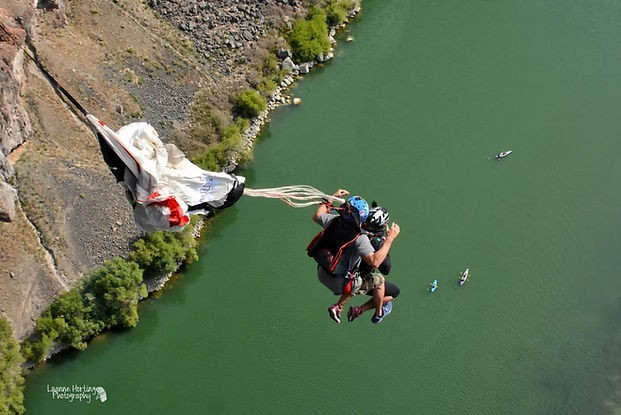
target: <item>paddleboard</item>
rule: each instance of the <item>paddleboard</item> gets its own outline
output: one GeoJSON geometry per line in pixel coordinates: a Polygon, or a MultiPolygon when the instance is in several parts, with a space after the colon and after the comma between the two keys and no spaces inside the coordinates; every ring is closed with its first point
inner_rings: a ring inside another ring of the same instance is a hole
{"type": "Polygon", "coordinates": [[[459,285],[462,286],[467,280],[469,276],[469,268],[466,268],[466,269],[462,274],[460,277],[459,281],[459,285]]]}

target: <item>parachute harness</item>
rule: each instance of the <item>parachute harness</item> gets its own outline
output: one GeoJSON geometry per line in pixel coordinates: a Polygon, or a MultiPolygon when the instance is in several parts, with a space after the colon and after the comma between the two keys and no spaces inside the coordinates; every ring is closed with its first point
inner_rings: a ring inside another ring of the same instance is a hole
{"type": "Polygon", "coordinates": [[[274,188],[258,189],[251,189],[246,187],[243,194],[254,197],[276,198],[281,200],[292,207],[301,208],[323,203],[335,201],[343,204],[345,200],[335,196],[326,194],[311,186],[305,185],[294,185],[274,188]]]}

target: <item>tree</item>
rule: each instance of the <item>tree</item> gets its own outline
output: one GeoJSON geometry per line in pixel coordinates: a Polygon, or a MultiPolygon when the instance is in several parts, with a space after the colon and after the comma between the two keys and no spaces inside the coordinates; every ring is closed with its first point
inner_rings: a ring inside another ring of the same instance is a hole
{"type": "Polygon", "coordinates": [[[251,89],[247,89],[241,93],[237,100],[234,111],[238,116],[245,118],[252,118],[257,116],[268,107],[264,98],[260,95],[258,91],[251,89]]]}
{"type": "Polygon", "coordinates": [[[134,327],[138,322],[137,306],[139,299],[147,296],[147,291],[142,279],[143,272],[135,262],[116,257],[105,262],[103,266],[90,273],[84,286],[84,295],[91,294],[95,301],[96,319],[104,322],[106,327],[111,327],[119,324],[125,327],[134,327]]]}
{"type": "Polygon", "coordinates": [[[335,0],[330,0],[327,5],[325,10],[326,10],[327,23],[330,27],[339,25],[345,22],[347,15],[347,5],[339,1],[335,0]]]}
{"type": "Polygon", "coordinates": [[[0,414],[22,414],[26,411],[23,405],[23,395],[24,379],[22,375],[22,370],[20,365],[24,362],[16,342],[13,338],[9,323],[2,317],[0,317],[0,414]]]}
{"type": "Polygon", "coordinates": [[[326,13],[321,9],[314,7],[309,10],[305,19],[298,19],[294,21],[292,28],[286,35],[286,39],[291,47],[294,59],[299,62],[313,61],[317,57],[323,53],[329,52],[331,46],[329,41],[327,19],[326,13]]]}
{"type": "Polygon", "coordinates": [[[67,292],[63,293],[56,299],[52,303],[37,323],[38,328],[47,334],[49,338],[56,340],[64,344],[68,344],[79,350],[85,350],[87,345],[85,341],[98,333],[104,325],[104,323],[95,319],[93,315],[94,307],[94,302],[83,296],[77,287],[67,292]]]}
{"type": "Polygon", "coordinates": [[[54,339],[44,332],[39,327],[39,319],[37,322],[37,327],[32,335],[23,341],[21,348],[22,356],[29,362],[37,363],[43,360],[53,345],[54,339]]]}
{"type": "Polygon", "coordinates": [[[104,329],[117,325],[132,327],[138,323],[137,305],[139,300],[147,296],[147,291],[142,279],[143,272],[135,262],[116,257],[105,262],[102,266],[88,274],[83,285],[62,294],[54,300],[39,319],[35,330],[30,337],[23,342],[22,349],[23,356],[30,361],[39,362],[47,357],[54,344],[69,345],[79,350],[87,349],[86,341],[99,333],[104,329]]]}
{"type": "Polygon", "coordinates": [[[176,271],[181,263],[188,262],[198,259],[196,248],[197,243],[191,231],[192,227],[188,227],[180,232],[166,232],[160,231],[152,233],[139,240],[134,244],[130,259],[138,264],[145,272],[146,276],[154,276],[161,275],[176,271]]]}

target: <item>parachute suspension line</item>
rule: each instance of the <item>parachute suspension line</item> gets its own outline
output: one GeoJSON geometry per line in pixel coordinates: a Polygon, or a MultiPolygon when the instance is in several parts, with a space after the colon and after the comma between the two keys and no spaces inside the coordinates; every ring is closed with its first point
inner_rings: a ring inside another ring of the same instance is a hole
{"type": "Polygon", "coordinates": [[[281,200],[290,206],[300,208],[323,203],[326,201],[344,203],[344,199],[331,195],[326,194],[311,186],[305,185],[296,185],[294,186],[287,186],[274,188],[258,189],[251,189],[246,187],[244,190],[244,195],[255,197],[276,198],[281,200]]]}

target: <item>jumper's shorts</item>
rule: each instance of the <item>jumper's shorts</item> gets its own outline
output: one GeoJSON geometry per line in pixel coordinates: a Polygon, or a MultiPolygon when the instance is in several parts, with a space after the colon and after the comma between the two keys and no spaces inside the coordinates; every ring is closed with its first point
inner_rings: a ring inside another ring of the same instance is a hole
{"type": "MultiPolygon", "coordinates": [[[[353,276],[354,280],[352,288],[352,294],[357,295],[366,294],[384,283],[384,278],[378,270],[374,270],[373,272],[363,275],[357,273],[353,276]]],[[[319,281],[336,295],[342,294],[344,287],[348,280],[341,276],[335,276],[328,273],[318,265],[317,274],[319,281]]]]}
{"type": "Polygon", "coordinates": [[[384,283],[384,278],[382,274],[376,269],[370,273],[361,275],[361,279],[362,279],[360,287],[355,291],[355,294],[366,294],[376,288],[380,286],[384,283]]]}

